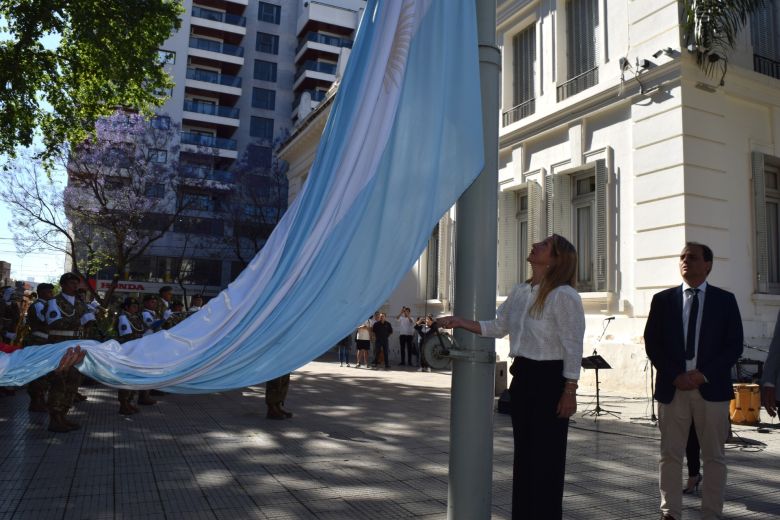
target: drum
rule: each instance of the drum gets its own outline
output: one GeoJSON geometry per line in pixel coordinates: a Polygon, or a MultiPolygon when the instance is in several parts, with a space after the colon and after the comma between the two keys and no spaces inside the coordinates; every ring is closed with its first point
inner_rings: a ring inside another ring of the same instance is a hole
{"type": "Polygon", "coordinates": [[[757,425],[760,420],[760,408],[761,404],[760,395],[760,387],[756,384],[733,384],[735,397],[730,403],[730,418],[732,423],[746,425],[757,425]]]}

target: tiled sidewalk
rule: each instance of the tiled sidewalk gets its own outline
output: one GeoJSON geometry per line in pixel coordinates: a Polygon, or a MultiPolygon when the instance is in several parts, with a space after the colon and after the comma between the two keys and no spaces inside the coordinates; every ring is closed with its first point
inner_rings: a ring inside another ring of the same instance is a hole
{"type": "MultiPolygon", "coordinates": [[[[45,414],[28,414],[26,392],[0,399],[0,519],[309,519],[446,519],[450,374],[341,368],[335,363],[313,362],[294,373],[288,405],[296,417],[285,421],[266,421],[262,387],[202,396],[163,396],[159,404],[129,418],[118,415],[114,391],[100,387],[85,387],[90,400],[78,405],[74,417],[84,428],[68,434],[47,433],[45,414]]],[[[577,417],[570,432],[565,500],[566,519],[657,519],[657,429],[641,418],[649,412],[645,399],[603,398],[601,406],[621,412],[623,419],[577,417]]],[[[730,472],[726,511],[728,518],[753,519],[780,518],[780,428],[761,433],[754,428],[734,427],[746,446],[729,445],[730,472]]],[[[493,519],[510,519],[512,427],[508,416],[496,414],[494,425],[493,519]]],[[[685,519],[698,519],[697,497],[685,497],[685,519]]],[[[583,396],[581,408],[587,407],[590,398],[583,396]]]]}

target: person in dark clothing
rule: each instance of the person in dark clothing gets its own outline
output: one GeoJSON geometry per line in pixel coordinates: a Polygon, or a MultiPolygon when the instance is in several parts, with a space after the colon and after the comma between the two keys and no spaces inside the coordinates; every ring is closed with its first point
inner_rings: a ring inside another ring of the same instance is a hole
{"type": "Polygon", "coordinates": [[[388,348],[390,335],[392,335],[393,331],[392,327],[386,319],[385,313],[379,313],[379,319],[374,323],[373,328],[377,350],[377,357],[374,361],[374,366],[378,365],[378,354],[381,350],[384,356],[386,370],[390,368],[388,348]]]}

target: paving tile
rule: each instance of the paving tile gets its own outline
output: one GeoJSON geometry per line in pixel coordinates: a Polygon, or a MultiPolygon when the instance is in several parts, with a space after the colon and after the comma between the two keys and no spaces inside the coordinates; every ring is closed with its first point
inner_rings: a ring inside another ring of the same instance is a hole
{"type": "MultiPolygon", "coordinates": [[[[165,395],[157,405],[127,419],[116,413],[115,390],[96,386],[89,387],[90,400],[70,412],[83,429],[62,436],[46,432],[46,417],[30,416],[23,392],[0,400],[0,519],[112,518],[117,520],[224,519],[356,520],[405,518],[445,520],[447,511],[449,400],[449,376],[439,373],[436,377],[401,371],[346,371],[328,363],[314,362],[294,373],[288,405],[296,414],[291,421],[267,421],[263,415],[263,385],[238,391],[206,395],[165,395]]],[[[566,520],[615,519],[658,519],[657,471],[659,444],[659,430],[646,420],[577,417],[570,428],[564,506],[566,520]]],[[[780,516],[780,426],[760,434],[755,428],[735,427],[736,441],[728,445],[729,482],[724,513],[731,519],[765,520],[780,516]]],[[[492,519],[511,519],[512,464],[512,434],[509,416],[494,416],[492,519]]],[[[605,396],[604,402],[627,418],[646,416],[646,400],[605,396]]],[[[685,520],[698,520],[700,497],[685,497],[685,520]]]]}

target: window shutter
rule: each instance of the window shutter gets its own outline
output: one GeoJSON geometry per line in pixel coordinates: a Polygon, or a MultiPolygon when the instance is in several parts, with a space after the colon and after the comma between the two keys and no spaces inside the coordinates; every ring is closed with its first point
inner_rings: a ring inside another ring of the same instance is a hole
{"type": "Polygon", "coordinates": [[[596,189],[595,197],[596,229],[596,267],[594,275],[595,287],[596,291],[608,291],[608,270],[609,264],[607,238],[608,231],[607,224],[608,211],[607,204],[607,191],[608,177],[609,173],[604,158],[596,161],[595,173],[596,189]]]}
{"type": "Polygon", "coordinates": [[[554,210],[554,203],[553,182],[553,175],[546,175],[544,180],[545,184],[545,194],[546,216],[546,236],[551,236],[554,232],[554,223],[555,219],[554,210]]]}
{"type": "Polygon", "coordinates": [[[437,262],[437,267],[438,277],[437,275],[436,299],[441,300],[444,296],[444,281],[446,280],[447,272],[448,252],[450,249],[448,238],[450,225],[447,213],[439,222],[438,233],[439,233],[438,242],[439,244],[437,262]]]}
{"type": "Polygon", "coordinates": [[[597,28],[599,19],[598,12],[598,4],[596,0],[569,0],[566,5],[566,13],[568,32],[567,56],[568,80],[578,76],[596,67],[597,63],[596,55],[597,43],[597,28]]]}
{"type": "Polygon", "coordinates": [[[571,185],[571,175],[556,175],[554,178],[554,188],[555,192],[554,201],[554,219],[553,232],[571,241],[572,240],[571,225],[572,219],[571,214],[572,208],[571,185]]]}
{"type": "Polygon", "coordinates": [[[513,39],[514,62],[513,103],[515,106],[534,98],[534,65],[536,53],[536,36],[535,26],[533,25],[516,35],[513,39]]]}
{"type": "Polygon", "coordinates": [[[516,282],[517,264],[517,214],[516,194],[512,191],[500,192],[499,209],[499,262],[498,295],[507,295],[516,282]]]}
{"type": "Polygon", "coordinates": [[[752,12],[750,21],[751,25],[751,41],[754,53],[773,60],[777,60],[777,53],[775,31],[775,9],[773,3],[767,3],[752,12]]]}
{"type": "Polygon", "coordinates": [[[753,183],[756,243],[756,259],[757,289],[759,293],[768,293],[769,269],[768,246],[766,211],[764,153],[754,151],[752,154],[752,179],[753,183]]]}
{"type": "MultiPolygon", "coordinates": [[[[543,197],[543,193],[540,185],[532,180],[527,183],[528,207],[528,237],[527,250],[530,252],[532,244],[542,240],[542,227],[543,197]]],[[[526,259],[520,259],[522,262],[526,259]]]]}

